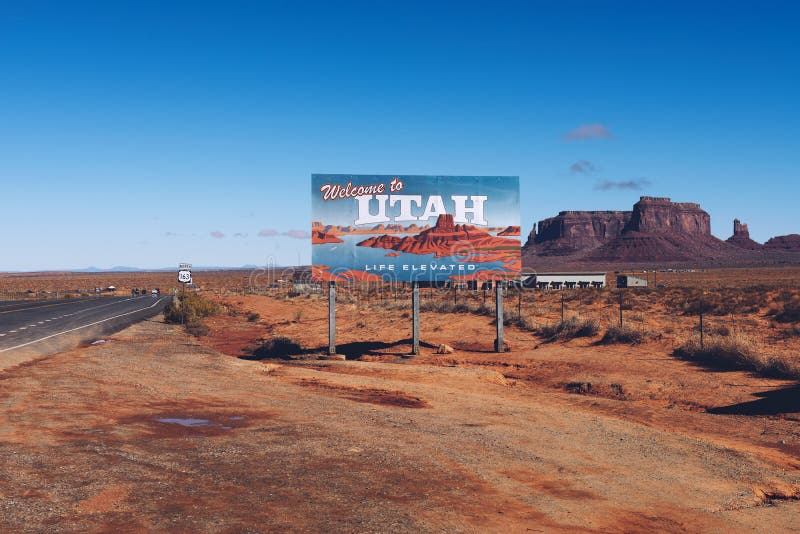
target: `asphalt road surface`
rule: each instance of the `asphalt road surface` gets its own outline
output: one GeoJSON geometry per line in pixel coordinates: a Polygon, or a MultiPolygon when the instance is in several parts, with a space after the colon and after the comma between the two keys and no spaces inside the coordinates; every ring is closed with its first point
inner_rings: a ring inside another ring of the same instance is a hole
{"type": "Polygon", "coordinates": [[[19,363],[31,357],[40,356],[71,348],[80,343],[95,340],[102,336],[107,336],[130,325],[160,313],[172,297],[146,295],[137,297],[109,297],[82,299],[26,301],[0,301],[0,369],[19,363]]]}

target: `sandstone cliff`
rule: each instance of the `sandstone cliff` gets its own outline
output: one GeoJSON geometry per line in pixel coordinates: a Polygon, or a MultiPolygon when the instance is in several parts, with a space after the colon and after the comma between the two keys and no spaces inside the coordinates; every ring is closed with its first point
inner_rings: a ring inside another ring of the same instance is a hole
{"type": "Polygon", "coordinates": [[[619,236],[631,217],[631,212],[619,211],[562,211],[555,217],[542,220],[535,226],[528,238],[525,249],[538,254],[559,256],[574,254],[578,252],[593,249],[619,236]]]}
{"type": "Polygon", "coordinates": [[[668,198],[642,196],[631,211],[562,211],[555,217],[542,220],[535,226],[523,248],[523,256],[526,264],[534,268],[545,269],[594,265],[620,266],[629,264],[714,266],[763,265],[800,261],[800,235],[794,234],[772,238],[763,245],[750,239],[747,225],[735,219],[733,236],[724,242],[710,233],[710,216],[698,204],[673,202],[668,198]]]}
{"type": "Polygon", "coordinates": [[[710,234],[710,216],[695,203],[684,203],[672,202],[669,198],[642,196],[631,211],[561,211],[558,216],[540,221],[523,249],[523,255],[529,258],[544,258],[559,256],[564,260],[578,260],[602,263],[607,262],[671,262],[713,258],[724,255],[730,246],[710,234]]]}

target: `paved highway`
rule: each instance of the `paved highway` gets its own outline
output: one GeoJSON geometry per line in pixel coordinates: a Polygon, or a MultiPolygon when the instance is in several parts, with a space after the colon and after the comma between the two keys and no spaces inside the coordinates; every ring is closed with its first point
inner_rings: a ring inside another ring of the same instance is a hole
{"type": "Polygon", "coordinates": [[[18,363],[19,359],[12,356],[24,353],[28,355],[41,355],[69,348],[83,341],[88,341],[100,335],[108,335],[161,312],[171,296],[155,296],[147,295],[136,297],[109,297],[82,299],[26,301],[0,301],[0,369],[11,363],[18,363]]]}

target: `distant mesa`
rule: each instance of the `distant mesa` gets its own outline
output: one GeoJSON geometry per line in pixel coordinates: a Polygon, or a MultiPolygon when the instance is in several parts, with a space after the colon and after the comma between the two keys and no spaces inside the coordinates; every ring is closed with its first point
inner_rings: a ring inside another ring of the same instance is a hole
{"type": "Polygon", "coordinates": [[[796,252],[800,252],[800,234],[787,234],[789,235],[777,236],[770,239],[763,245],[764,249],[776,251],[796,252]]]}
{"type": "Polygon", "coordinates": [[[790,261],[800,261],[800,237],[796,234],[776,237],[762,245],[750,239],[747,225],[735,219],[733,236],[724,242],[711,234],[709,214],[696,203],[672,202],[670,198],[642,196],[631,211],[563,211],[534,225],[522,252],[524,263],[538,269],[547,268],[577,267],[588,264],[614,266],[633,264],[684,264],[714,266],[759,265],[790,261]]]}
{"type": "MultiPolygon", "coordinates": [[[[466,254],[485,253],[490,252],[501,253],[507,262],[519,257],[519,241],[491,235],[488,231],[470,225],[454,223],[453,214],[441,214],[438,218],[435,226],[421,231],[416,235],[401,237],[393,235],[383,235],[369,238],[358,243],[358,246],[387,249],[405,253],[418,254],[433,254],[438,258],[466,254]]],[[[487,261],[477,258],[470,261],[487,261]]]]}

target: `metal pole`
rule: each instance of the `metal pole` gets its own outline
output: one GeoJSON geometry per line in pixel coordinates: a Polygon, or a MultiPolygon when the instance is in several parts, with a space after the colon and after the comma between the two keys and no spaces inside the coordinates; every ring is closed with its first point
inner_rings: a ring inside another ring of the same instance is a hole
{"type": "Polygon", "coordinates": [[[185,325],[186,317],[186,299],[185,301],[186,292],[185,294],[186,283],[182,283],[182,294],[181,309],[182,325],[185,325]]]}
{"type": "Polygon", "coordinates": [[[505,346],[503,336],[503,294],[501,282],[497,281],[495,285],[496,297],[496,329],[495,352],[502,353],[505,346]]]}
{"type": "Polygon", "coordinates": [[[562,289],[561,292],[561,321],[563,324],[565,317],[565,310],[564,293],[564,289],[562,289]]]}
{"type": "Polygon", "coordinates": [[[414,281],[412,283],[412,355],[419,355],[419,289],[418,282],[414,281]]]}
{"type": "Polygon", "coordinates": [[[623,325],[623,293],[621,289],[619,292],[619,327],[621,328],[623,325]]]}
{"type": "Polygon", "coordinates": [[[329,297],[328,301],[329,305],[329,341],[328,354],[332,355],[336,353],[336,337],[335,316],[336,294],[336,281],[329,281],[329,297]]]}

